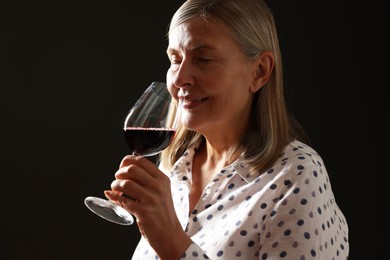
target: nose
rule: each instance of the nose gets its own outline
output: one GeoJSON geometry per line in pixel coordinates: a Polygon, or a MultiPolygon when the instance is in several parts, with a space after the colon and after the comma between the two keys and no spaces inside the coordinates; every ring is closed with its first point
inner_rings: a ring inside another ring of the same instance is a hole
{"type": "Polygon", "coordinates": [[[188,87],[193,85],[195,80],[194,77],[194,71],[192,67],[190,62],[185,59],[183,59],[183,60],[180,64],[179,68],[176,71],[172,72],[174,86],[178,88],[188,87]]]}

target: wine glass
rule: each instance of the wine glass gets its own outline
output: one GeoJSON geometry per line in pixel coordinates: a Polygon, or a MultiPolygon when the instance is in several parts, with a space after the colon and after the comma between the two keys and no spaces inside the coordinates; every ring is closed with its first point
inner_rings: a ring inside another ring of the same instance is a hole
{"type": "MultiPolygon", "coordinates": [[[[161,82],[153,82],[144,92],[132,107],[127,116],[124,123],[124,136],[127,144],[132,154],[134,154],[147,157],[157,155],[169,145],[175,135],[177,123],[179,116],[179,105],[172,99],[165,83],[161,82]]],[[[112,222],[123,225],[129,225],[133,224],[134,220],[133,216],[123,208],[108,200],[97,197],[89,196],[84,201],[86,206],[93,212],[103,218],[112,222]]]]}

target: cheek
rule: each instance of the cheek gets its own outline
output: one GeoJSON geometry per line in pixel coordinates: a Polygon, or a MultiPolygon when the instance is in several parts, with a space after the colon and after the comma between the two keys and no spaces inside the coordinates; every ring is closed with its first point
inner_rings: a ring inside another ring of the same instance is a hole
{"type": "Polygon", "coordinates": [[[169,69],[166,74],[166,84],[168,88],[168,89],[172,96],[175,92],[176,92],[178,91],[174,89],[176,88],[174,87],[172,74],[169,69]]]}
{"type": "Polygon", "coordinates": [[[173,78],[172,74],[171,69],[168,69],[166,75],[166,84],[168,85],[172,84],[173,80],[173,78]]]}
{"type": "Polygon", "coordinates": [[[178,99],[178,88],[177,88],[171,83],[167,82],[167,87],[169,92],[172,97],[176,100],[178,99]]]}

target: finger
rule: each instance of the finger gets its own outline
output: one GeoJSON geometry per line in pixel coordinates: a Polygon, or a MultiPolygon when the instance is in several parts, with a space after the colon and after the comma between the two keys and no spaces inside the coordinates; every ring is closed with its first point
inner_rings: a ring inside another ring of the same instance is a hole
{"type": "Polygon", "coordinates": [[[140,156],[134,155],[128,155],[124,157],[121,162],[119,167],[121,168],[129,165],[133,162],[131,161],[134,161],[134,157],[135,158],[140,156]]]}
{"type": "Polygon", "coordinates": [[[126,167],[122,167],[117,170],[115,174],[115,179],[130,179],[131,176],[128,173],[128,166],[124,166],[126,167]]]}
{"type": "Polygon", "coordinates": [[[119,193],[115,191],[111,190],[105,190],[104,193],[106,197],[110,200],[115,202],[119,202],[124,200],[125,197],[125,199],[129,199],[135,201],[137,200],[133,198],[124,193],[119,193]]]}
{"type": "Polygon", "coordinates": [[[122,196],[128,199],[135,200],[133,201],[137,200],[135,199],[132,197],[131,197],[128,195],[124,193],[122,193],[122,196]]]}
{"type": "Polygon", "coordinates": [[[128,198],[115,192],[110,190],[105,190],[104,193],[107,199],[108,199],[118,205],[127,210],[131,213],[134,209],[135,204],[136,206],[137,201],[131,198],[128,198]]]}
{"type": "Polygon", "coordinates": [[[115,176],[116,180],[131,180],[137,182],[139,185],[144,186],[153,182],[153,177],[147,172],[142,168],[137,165],[133,164],[130,165],[122,168],[116,172],[115,176]]]}
{"type": "Polygon", "coordinates": [[[151,176],[156,177],[160,176],[160,171],[156,171],[157,167],[153,162],[146,158],[141,156],[131,155],[127,155],[122,161],[120,165],[120,167],[122,167],[129,166],[133,164],[138,166],[142,168],[151,175],[151,176]]]}
{"type": "Polygon", "coordinates": [[[148,192],[141,185],[134,181],[130,180],[116,180],[111,183],[111,190],[116,193],[120,196],[123,196],[131,199],[140,201],[140,198],[147,197],[149,196],[144,194],[148,192]]]}

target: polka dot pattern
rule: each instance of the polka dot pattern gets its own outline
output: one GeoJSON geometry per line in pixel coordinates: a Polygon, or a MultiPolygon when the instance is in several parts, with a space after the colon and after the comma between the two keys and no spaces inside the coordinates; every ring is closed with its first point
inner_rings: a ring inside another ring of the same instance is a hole
{"type": "MultiPolygon", "coordinates": [[[[171,174],[172,192],[176,212],[184,230],[191,238],[193,242],[183,255],[181,259],[347,259],[349,253],[348,226],[345,218],[337,204],[332,191],[328,174],[320,156],[310,147],[295,140],[288,145],[282,155],[270,169],[263,173],[250,173],[245,165],[240,159],[225,168],[210,181],[193,211],[189,213],[189,194],[192,177],[192,161],[196,148],[189,149],[175,165],[174,170],[171,174]]],[[[142,237],[131,259],[159,259],[157,255],[142,237]]]]}

